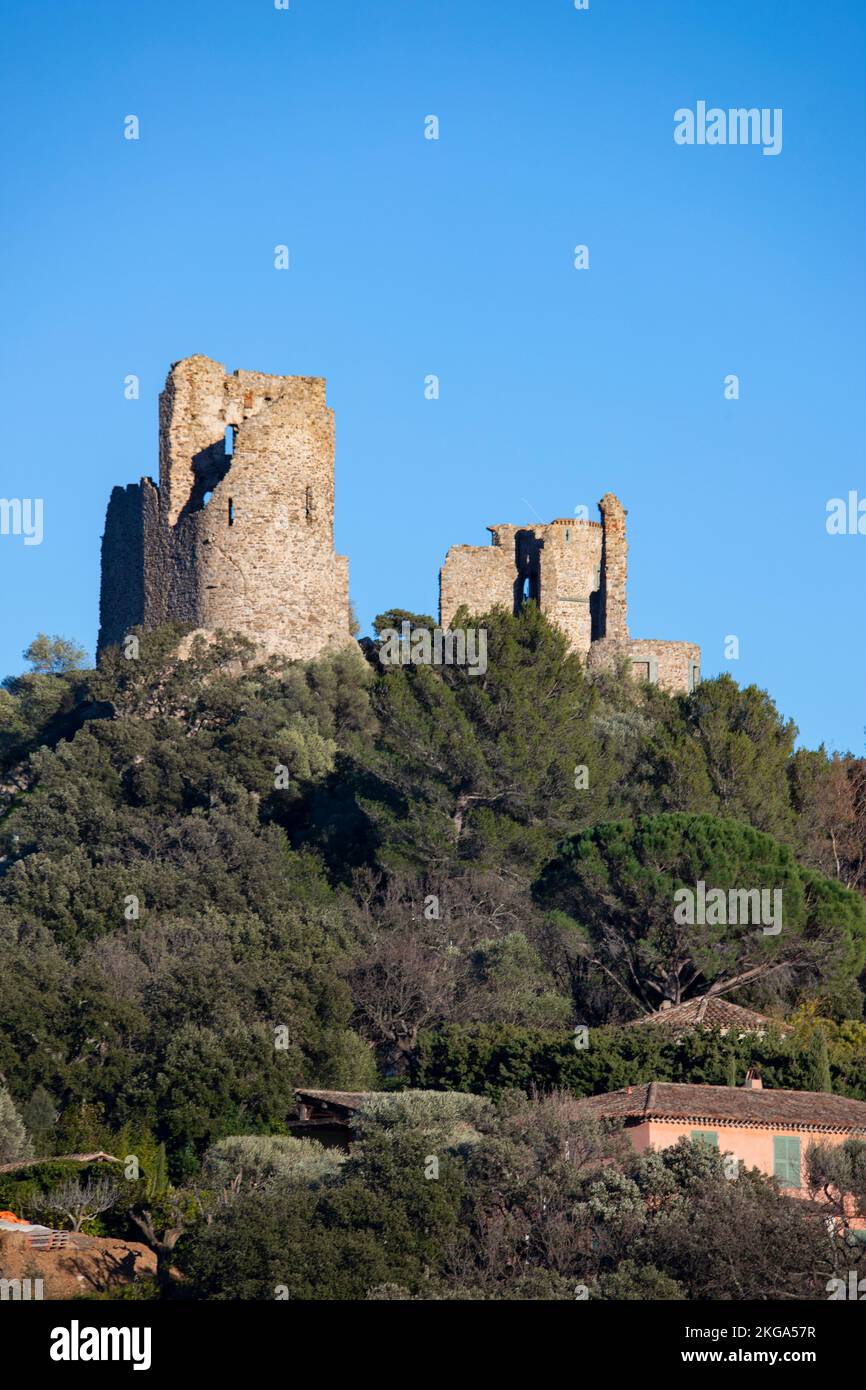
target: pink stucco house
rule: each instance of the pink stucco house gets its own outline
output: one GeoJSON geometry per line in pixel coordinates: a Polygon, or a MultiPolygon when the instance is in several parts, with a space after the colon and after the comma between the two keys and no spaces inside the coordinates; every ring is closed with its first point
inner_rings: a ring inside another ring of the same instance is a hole
{"type": "Polygon", "coordinates": [[[806,1198],[804,1159],[811,1142],[839,1144],[848,1139],[866,1140],[866,1103],[826,1093],[764,1089],[757,1073],[752,1068],[743,1087],[653,1082],[630,1086],[612,1093],[577,1100],[576,1113],[621,1120],[636,1151],[666,1149],[683,1137],[708,1143],[723,1153],[733,1154],[745,1167],[754,1167],[775,1176],[788,1194],[806,1198]]]}

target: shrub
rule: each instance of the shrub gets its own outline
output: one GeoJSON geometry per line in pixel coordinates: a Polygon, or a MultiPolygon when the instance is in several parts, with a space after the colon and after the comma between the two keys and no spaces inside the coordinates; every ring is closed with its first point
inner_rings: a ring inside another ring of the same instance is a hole
{"type": "Polygon", "coordinates": [[[225,1189],[236,1185],[248,1191],[274,1190],[292,1182],[313,1182],[335,1176],[347,1156],[344,1152],[326,1147],[312,1139],[270,1135],[227,1136],[210,1147],[204,1158],[203,1175],[207,1183],[218,1189],[225,1189]]]}

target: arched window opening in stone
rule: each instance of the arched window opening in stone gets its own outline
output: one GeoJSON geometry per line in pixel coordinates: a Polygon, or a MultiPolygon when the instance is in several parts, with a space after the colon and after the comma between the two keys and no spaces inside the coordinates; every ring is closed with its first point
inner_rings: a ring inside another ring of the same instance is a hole
{"type": "Polygon", "coordinates": [[[234,455],[235,443],[235,427],[232,425],[227,425],[225,429],[224,440],[224,452],[226,457],[231,457],[234,455]]]}
{"type": "Polygon", "coordinates": [[[203,508],[207,506],[211,500],[213,496],[213,490],[208,490],[203,494],[202,504],[203,508]]]}

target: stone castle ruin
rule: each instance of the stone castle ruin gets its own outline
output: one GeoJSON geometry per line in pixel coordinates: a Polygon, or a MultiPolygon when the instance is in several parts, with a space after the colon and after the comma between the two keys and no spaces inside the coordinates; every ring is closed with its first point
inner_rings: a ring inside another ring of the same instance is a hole
{"type": "Polygon", "coordinates": [[[271,376],[242,370],[228,376],[224,367],[204,356],[193,356],[172,365],[160,401],[159,486],[148,477],[111,493],[103,539],[99,651],[119,643],[131,628],[151,629],[175,621],[206,632],[222,629],[247,635],[265,652],[303,660],[351,642],[347,558],[334,554],[334,413],[326,406],[324,378],[271,376]]]}
{"type": "MultiPolygon", "coordinates": [[[[228,376],[223,364],[195,355],[172,365],[160,401],[159,486],[149,478],[112,490],[102,545],[99,652],[121,643],[131,629],[149,630],[173,621],[210,635],[220,629],[248,636],[264,653],[305,660],[351,643],[347,558],[334,554],[334,425],[322,378],[273,376],[241,370],[228,376]]],[[[694,689],[700,674],[700,650],[691,643],[629,639],[626,616],[626,512],[615,496],[607,493],[600,503],[601,522],[563,519],[544,525],[491,527],[490,547],[453,546],[440,573],[440,623],[447,628],[461,605],[477,616],[500,604],[515,613],[526,600],[534,600],[592,667],[609,667],[625,655],[635,676],[676,692],[694,689]]]]}
{"type": "Polygon", "coordinates": [[[516,613],[526,600],[535,600],[543,613],[565,633],[573,650],[583,655],[591,669],[611,669],[622,656],[630,662],[633,677],[655,683],[673,694],[693,690],[700,680],[700,648],[693,643],[629,638],[626,597],[627,560],[626,511],[616,497],[608,492],[599,503],[601,522],[560,518],[548,524],[490,526],[491,546],[456,545],[448,551],[440,576],[440,624],[447,628],[459,607],[466,606],[472,614],[481,614],[498,604],[516,613]]]}

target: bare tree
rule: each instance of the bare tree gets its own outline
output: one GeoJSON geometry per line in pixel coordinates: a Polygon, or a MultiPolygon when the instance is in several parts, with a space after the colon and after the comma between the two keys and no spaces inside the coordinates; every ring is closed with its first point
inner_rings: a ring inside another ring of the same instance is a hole
{"type": "MultiPolygon", "coordinates": [[[[483,943],[487,947],[515,932],[526,933],[541,920],[518,887],[482,871],[472,870],[444,879],[434,875],[416,878],[396,872],[387,877],[360,871],[353,882],[358,935],[361,945],[349,976],[359,1031],[375,1045],[388,1069],[402,1071],[421,1031],[445,1018],[457,1022],[500,1017],[507,1003],[478,981],[473,952],[483,943]]],[[[555,988],[552,976],[546,987],[555,988]]]]}
{"type": "Polygon", "coordinates": [[[177,1242],[190,1224],[190,1218],[184,1211],[179,1197],[171,1197],[160,1218],[154,1217],[150,1210],[136,1211],[130,1209],[129,1216],[142,1234],[147,1245],[154,1251],[157,1261],[157,1279],[160,1289],[164,1291],[172,1286],[171,1263],[177,1242]]]}
{"type": "Polygon", "coordinates": [[[795,781],[795,798],[800,824],[800,852],[806,863],[849,888],[866,891],[866,760],[836,754],[822,762],[818,753],[804,756],[794,766],[799,781],[795,781]]]}
{"type": "Polygon", "coordinates": [[[89,1180],[84,1182],[74,1178],[65,1179],[59,1186],[46,1193],[39,1193],[33,1204],[40,1210],[51,1213],[58,1213],[67,1219],[73,1232],[79,1232],[84,1222],[92,1219],[115,1206],[120,1196],[121,1190],[117,1184],[103,1177],[94,1182],[89,1180]]]}

